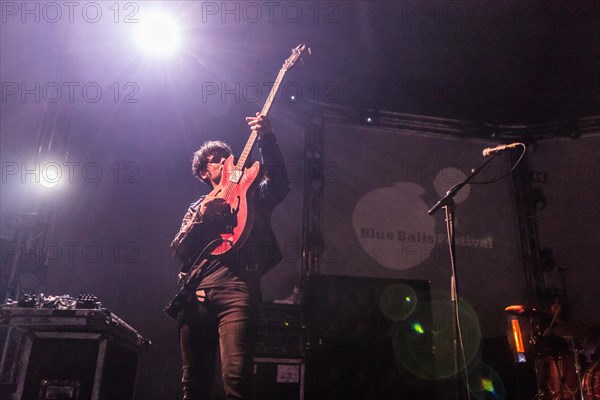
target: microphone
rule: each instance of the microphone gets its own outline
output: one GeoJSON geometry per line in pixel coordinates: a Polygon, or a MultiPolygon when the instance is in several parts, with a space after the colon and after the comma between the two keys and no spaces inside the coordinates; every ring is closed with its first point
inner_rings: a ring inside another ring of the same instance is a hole
{"type": "Polygon", "coordinates": [[[505,149],[510,149],[515,148],[521,145],[521,143],[510,143],[512,144],[500,145],[499,146],[492,148],[485,148],[482,152],[483,156],[485,157],[507,150],[505,149]]]}

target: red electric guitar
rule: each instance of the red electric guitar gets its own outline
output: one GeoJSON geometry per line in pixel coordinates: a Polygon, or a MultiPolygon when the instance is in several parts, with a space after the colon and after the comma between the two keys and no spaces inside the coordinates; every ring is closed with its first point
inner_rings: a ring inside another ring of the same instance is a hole
{"type": "MultiPolygon", "coordinates": [[[[221,255],[240,247],[248,237],[252,228],[254,215],[254,210],[249,204],[258,185],[261,174],[261,165],[257,160],[250,167],[245,168],[247,160],[255,144],[257,137],[257,133],[252,131],[248,140],[238,160],[234,165],[234,155],[229,156],[224,164],[220,182],[208,196],[224,199],[226,203],[230,206],[231,212],[220,225],[218,234],[222,239],[211,252],[212,255],[221,255]]],[[[262,109],[261,114],[267,116],[286,72],[300,59],[305,52],[310,53],[310,49],[304,44],[299,44],[292,52],[290,56],[283,64],[262,109]]]]}

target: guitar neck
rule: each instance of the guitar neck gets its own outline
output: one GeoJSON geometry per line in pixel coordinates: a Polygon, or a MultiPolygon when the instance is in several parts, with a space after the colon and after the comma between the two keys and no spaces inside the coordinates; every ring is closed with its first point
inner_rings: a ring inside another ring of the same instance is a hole
{"type": "MultiPolygon", "coordinates": [[[[278,91],[282,80],[284,76],[287,71],[286,67],[281,68],[277,77],[272,87],[264,105],[261,111],[262,115],[268,116],[270,110],[278,91]]],[[[257,139],[258,134],[254,131],[252,131],[248,140],[243,150],[235,167],[235,170],[242,171],[253,148],[257,139]]]]}

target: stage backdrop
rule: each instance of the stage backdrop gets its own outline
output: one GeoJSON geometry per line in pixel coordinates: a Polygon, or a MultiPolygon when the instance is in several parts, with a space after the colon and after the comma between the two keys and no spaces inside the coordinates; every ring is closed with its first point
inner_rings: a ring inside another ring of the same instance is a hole
{"type": "MultiPolygon", "coordinates": [[[[331,120],[326,126],[324,134],[324,193],[322,207],[321,228],[325,245],[322,257],[321,274],[430,280],[434,298],[440,301],[433,304],[434,330],[442,309],[447,310],[444,300],[449,300],[451,269],[443,208],[431,217],[427,212],[448,190],[469,174],[471,169],[484,161],[482,149],[496,144],[480,140],[434,136],[425,132],[419,134],[331,120]]],[[[521,304],[526,298],[524,275],[521,260],[512,180],[510,175],[500,181],[487,185],[467,185],[456,197],[456,238],[458,283],[461,297],[473,307],[479,318],[482,336],[487,337],[504,335],[506,330],[504,307],[511,304],[521,304]]],[[[508,156],[495,160],[476,181],[492,180],[509,171],[508,156]]]]}
{"type": "Polygon", "coordinates": [[[546,277],[549,288],[562,288],[560,269],[564,270],[564,277],[571,318],[577,320],[584,319],[589,323],[600,324],[600,303],[597,296],[600,291],[600,231],[598,227],[600,220],[600,211],[598,207],[600,200],[600,174],[600,157],[597,152],[600,147],[600,134],[596,133],[576,139],[564,138],[540,142],[536,150],[530,157],[532,169],[543,174],[545,182],[536,182],[535,187],[542,189],[545,199],[544,208],[537,213],[540,241],[542,246],[552,249],[557,269],[548,273],[546,277]]]}

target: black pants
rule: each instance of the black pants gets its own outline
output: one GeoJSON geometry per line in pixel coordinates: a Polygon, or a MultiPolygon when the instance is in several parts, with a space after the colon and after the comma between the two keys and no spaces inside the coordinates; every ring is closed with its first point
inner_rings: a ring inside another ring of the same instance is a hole
{"type": "Polygon", "coordinates": [[[180,320],[180,338],[183,366],[183,378],[184,400],[210,400],[215,375],[215,351],[219,346],[223,382],[227,399],[252,399],[253,355],[257,322],[256,314],[260,296],[244,288],[222,288],[205,290],[205,299],[190,302],[183,311],[180,320]]]}

